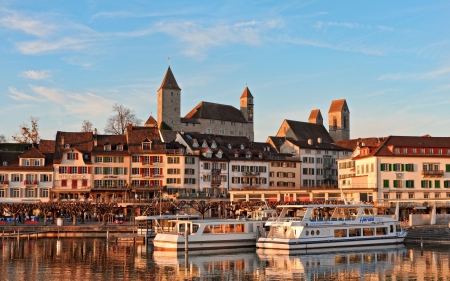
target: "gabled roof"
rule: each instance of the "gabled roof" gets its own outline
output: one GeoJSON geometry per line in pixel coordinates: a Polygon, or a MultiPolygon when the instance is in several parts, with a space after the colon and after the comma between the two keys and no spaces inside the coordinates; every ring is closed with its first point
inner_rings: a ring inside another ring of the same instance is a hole
{"type": "Polygon", "coordinates": [[[329,111],[328,111],[329,113],[334,112],[340,112],[345,108],[346,108],[348,112],[348,105],[347,107],[346,100],[344,99],[341,99],[337,100],[333,100],[330,107],[329,111]]]}
{"type": "MultiPolygon", "coordinates": [[[[54,157],[54,164],[61,164],[63,154],[66,150],[65,145],[69,144],[69,149],[75,149],[84,154],[92,152],[93,142],[93,132],[64,132],[58,131],[56,137],[56,141],[54,157]]],[[[91,162],[89,161],[83,157],[84,162],[91,162]]]]}
{"type": "Polygon", "coordinates": [[[174,76],[171,70],[170,66],[169,66],[166,73],[161,85],[159,89],[168,89],[181,90],[178,85],[174,76]]]}
{"type": "Polygon", "coordinates": [[[383,139],[385,138],[370,137],[368,138],[362,138],[346,140],[336,141],[338,142],[333,142],[333,144],[353,150],[355,150],[357,147],[359,145],[372,147],[375,146],[385,140],[383,139]]]}
{"type": "Polygon", "coordinates": [[[169,143],[175,141],[177,133],[177,131],[169,130],[160,130],[161,141],[165,143],[169,143]]]}
{"type": "MultiPolygon", "coordinates": [[[[292,134],[294,140],[302,141],[306,141],[309,139],[313,139],[317,140],[317,138],[322,138],[322,142],[327,143],[332,143],[333,141],[329,133],[322,124],[317,124],[297,121],[289,120],[285,119],[284,122],[286,122],[289,127],[292,134]]],[[[277,134],[277,137],[281,137],[285,136],[285,133],[280,131],[283,124],[277,134]]]]}
{"type": "Polygon", "coordinates": [[[20,166],[20,162],[19,157],[23,154],[19,152],[0,152],[0,163],[7,162],[7,166],[0,165],[0,171],[42,171],[49,172],[53,171],[53,153],[45,153],[44,158],[45,156],[45,166],[20,166]]]}
{"type": "Polygon", "coordinates": [[[149,127],[133,126],[128,128],[126,133],[128,146],[128,153],[136,153],[161,154],[166,154],[166,151],[160,137],[158,128],[154,127],[149,127]],[[152,142],[150,150],[143,150],[142,146],[142,142],[147,140],[152,142]]]}
{"type": "Polygon", "coordinates": [[[306,141],[298,141],[291,139],[287,139],[286,141],[290,142],[296,146],[303,148],[315,150],[326,150],[345,151],[351,151],[353,150],[347,148],[341,147],[331,143],[319,143],[315,140],[310,144],[306,141]]]}
{"type": "Polygon", "coordinates": [[[235,122],[248,123],[248,122],[243,115],[241,111],[232,106],[214,103],[206,102],[201,102],[185,116],[185,118],[206,119],[222,120],[235,122]]]}
{"type": "Polygon", "coordinates": [[[45,158],[45,155],[44,155],[33,146],[29,150],[25,152],[20,155],[19,154],[19,158],[45,158]]]}
{"type": "Polygon", "coordinates": [[[157,121],[153,118],[154,117],[150,115],[146,122],[145,122],[144,126],[149,127],[157,127],[157,121]]]}
{"type": "Polygon", "coordinates": [[[253,98],[253,97],[248,87],[246,87],[243,92],[240,98],[253,98]]]}
{"type": "Polygon", "coordinates": [[[316,109],[312,110],[308,119],[308,122],[313,123],[310,121],[318,119],[323,120],[323,118],[321,114],[320,109],[316,109]]]}

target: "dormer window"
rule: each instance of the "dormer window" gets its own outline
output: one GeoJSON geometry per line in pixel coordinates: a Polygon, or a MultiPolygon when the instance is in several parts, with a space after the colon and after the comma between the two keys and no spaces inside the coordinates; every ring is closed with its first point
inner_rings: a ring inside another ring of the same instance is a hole
{"type": "Polygon", "coordinates": [[[198,147],[199,146],[197,140],[195,139],[194,138],[192,146],[194,147],[198,147]]]}
{"type": "Polygon", "coordinates": [[[30,162],[29,159],[22,159],[22,166],[30,166],[30,162]]]}
{"type": "Polygon", "coordinates": [[[142,142],[142,149],[145,150],[151,150],[151,146],[152,142],[147,139],[146,140],[142,142]]]}
{"type": "Polygon", "coordinates": [[[235,158],[238,158],[239,157],[239,153],[237,152],[234,154],[235,158]]]}
{"type": "Polygon", "coordinates": [[[8,166],[8,162],[7,161],[3,161],[3,166],[8,166]]]}
{"type": "Polygon", "coordinates": [[[65,149],[69,149],[70,148],[70,144],[65,144],[64,147],[65,149]]]}
{"type": "Polygon", "coordinates": [[[211,148],[214,148],[212,149],[217,148],[217,146],[214,140],[211,145],[211,148]]]}
{"type": "Polygon", "coordinates": [[[111,145],[109,144],[107,144],[104,146],[104,150],[107,151],[111,151],[111,145]]]}
{"type": "Polygon", "coordinates": [[[34,166],[41,166],[41,161],[38,159],[34,159],[34,166]]]}
{"type": "Polygon", "coordinates": [[[222,154],[223,154],[221,150],[219,150],[216,155],[217,158],[222,158],[222,154]]]}
{"type": "Polygon", "coordinates": [[[243,148],[245,148],[243,144],[241,144],[240,149],[243,150],[245,149],[243,148]]]}
{"type": "Polygon", "coordinates": [[[232,145],[230,144],[228,144],[228,149],[232,150],[230,149],[232,149],[232,145]]]}
{"type": "Polygon", "coordinates": [[[207,158],[211,158],[212,157],[212,153],[209,151],[208,150],[205,154],[206,159],[207,158]]]}
{"type": "Polygon", "coordinates": [[[123,151],[123,145],[117,145],[116,150],[119,151],[123,151]]]}
{"type": "Polygon", "coordinates": [[[208,145],[205,139],[202,144],[202,148],[204,148],[208,147],[208,145]]]}

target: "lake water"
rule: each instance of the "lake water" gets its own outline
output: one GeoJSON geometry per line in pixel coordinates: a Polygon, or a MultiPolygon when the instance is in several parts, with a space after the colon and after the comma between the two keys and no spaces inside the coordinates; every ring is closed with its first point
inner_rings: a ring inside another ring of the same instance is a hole
{"type": "Polygon", "coordinates": [[[450,280],[450,246],[441,246],[425,247],[422,251],[419,246],[412,245],[392,247],[357,249],[346,249],[335,252],[300,254],[287,255],[283,253],[264,253],[252,251],[231,253],[197,254],[193,251],[187,255],[162,252],[153,252],[150,246],[112,243],[104,239],[56,239],[4,240],[0,242],[1,257],[0,264],[0,280],[43,280],[47,281],[62,280],[192,280],[347,280],[450,280]]]}

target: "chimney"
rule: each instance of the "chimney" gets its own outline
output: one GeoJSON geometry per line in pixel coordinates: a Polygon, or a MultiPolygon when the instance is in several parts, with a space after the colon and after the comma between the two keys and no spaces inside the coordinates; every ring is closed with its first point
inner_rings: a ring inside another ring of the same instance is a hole
{"type": "Polygon", "coordinates": [[[94,147],[97,147],[97,136],[95,133],[94,138],[94,144],[93,142],[94,147]]]}
{"type": "Polygon", "coordinates": [[[312,139],[308,139],[308,145],[313,145],[313,140],[312,139]]]}
{"type": "Polygon", "coordinates": [[[61,135],[61,145],[64,145],[64,135],[61,135]]]}
{"type": "Polygon", "coordinates": [[[95,127],[94,131],[94,135],[97,135],[97,129],[95,127]]]}
{"type": "Polygon", "coordinates": [[[132,124],[128,124],[126,130],[128,131],[132,131],[132,127],[133,128],[132,124]]]}
{"type": "Polygon", "coordinates": [[[317,141],[320,145],[322,142],[322,138],[318,137],[320,138],[317,138],[317,141]]]}

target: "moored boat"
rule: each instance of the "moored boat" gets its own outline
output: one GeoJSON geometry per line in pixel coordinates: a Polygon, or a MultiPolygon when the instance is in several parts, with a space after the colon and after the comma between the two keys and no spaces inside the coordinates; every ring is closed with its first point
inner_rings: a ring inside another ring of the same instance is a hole
{"type": "Polygon", "coordinates": [[[265,249],[294,250],[360,246],[394,244],[403,242],[407,234],[407,230],[402,228],[401,223],[390,216],[383,216],[374,214],[373,205],[363,204],[329,204],[325,205],[287,205],[277,206],[282,209],[279,216],[266,222],[266,229],[258,240],[256,248],[265,249]]]}

